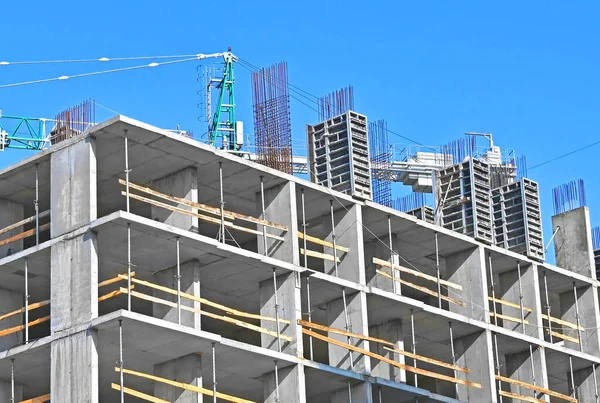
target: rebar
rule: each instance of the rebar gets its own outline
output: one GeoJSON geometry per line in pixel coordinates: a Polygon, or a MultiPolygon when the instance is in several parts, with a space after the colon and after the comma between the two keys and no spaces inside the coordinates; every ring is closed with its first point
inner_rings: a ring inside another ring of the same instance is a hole
{"type": "Polygon", "coordinates": [[[368,127],[369,151],[369,157],[371,165],[372,175],[372,189],[373,201],[380,204],[388,207],[392,207],[392,201],[391,178],[388,173],[391,162],[391,149],[388,140],[387,122],[383,120],[369,122],[368,127]]]}
{"type": "Polygon", "coordinates": [[[335,116],[345,113],[346,111],[354,109],[354,95],[352,85],[335,91],[322,97],[318,101],[319,108],[318,115],[318,120],[322,121],[330,119],[335,116]]]}
{"type": "Polygon", "coordinates": [[[392,201],[392,205],[391,207],[398,211],[407,212],[417,209],[426,205],[426,201],[425,194],[420,192],[413,192],[407,195],[399,197],[392,201]]]}
{"type": "Polygon", "coordinates": [[[574,209],[586,206],[586,200],[584,183],[582,179],[577,179],[553,188],[552,192],[553,194],[553,199],[554,215],[561,214],[574,209]]]}
{"type": "Polygon", "coordinates": [[[56,144],[81,134],[90,127],[95,124],[95,109],[96,103],[92,100],[85,100],[80,104],[63,111],[56,115],[55,121],[57,125],[51,130],[50,137],[51,144],[56,144]]]}

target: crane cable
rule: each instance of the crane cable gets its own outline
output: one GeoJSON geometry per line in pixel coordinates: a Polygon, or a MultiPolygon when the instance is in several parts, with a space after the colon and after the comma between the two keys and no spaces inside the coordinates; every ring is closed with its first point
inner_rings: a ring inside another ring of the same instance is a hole
{"type": "Polygon", "coordinates": [[[105,62],[116,61],[150,60],[151,59],[167,59],[186,58],[199,56],[197,54],[187,54],[183,55],[171,55],[149,56],[125,57],[112,58],[104,57],[89,59],[76,59],[54,60],[28,61],[0,61],[0,66],[17,65],[29,65],[52,64],[75,63],[105,62]]]}

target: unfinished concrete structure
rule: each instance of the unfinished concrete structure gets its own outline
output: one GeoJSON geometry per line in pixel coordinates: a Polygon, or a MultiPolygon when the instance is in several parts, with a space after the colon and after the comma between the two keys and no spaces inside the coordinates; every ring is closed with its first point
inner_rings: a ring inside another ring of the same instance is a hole
{"type": "Polygon", "coordinates": [[[120,115],[0,172],[0,229],[0,271],[0,403],[37,398],[39,402],[246,402],[471,402],[548,401],[593,402],[597,400],[596,366],[600,363],[598,287],[589,244],[579,242],[573,211],[555,218],[568,233],[556,238],[558,268],[368,201],[359,200],[120,115]]]}

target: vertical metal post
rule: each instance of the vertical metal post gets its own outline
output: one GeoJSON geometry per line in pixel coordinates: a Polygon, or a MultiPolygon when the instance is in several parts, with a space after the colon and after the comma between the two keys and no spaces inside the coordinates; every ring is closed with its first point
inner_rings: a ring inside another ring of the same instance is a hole
{"type": "MultiPolygon", "coordinates": [[[[535,387],[536,384],[535,369],[533,353],[533,348],[531,344],[529,345],[530,355],[531,366],[532,376],[532,383],[535,387]]],[[[536,396],[536,392],[534,389],[533,394],[534,399],[536,396]]]]}
{"type": "Polygon", "coordinates": [[[127,291],[128,298],[127,296],[128,311],[131,311],[131,268],[132,264],[131,259],[131,224],[127,222],[127,281],[128,293],[127,291]]]}
{"type": "Polygon", "coordinates": [[[389,238],[390,260],[393,292],[396,293],[397,289],[397,294],[402,295],[400,279],[401,274],[399,270],[394,267],[395,263],[395,253],[393,247],[393,243],[391,221],[391,215],[388,215],[388,230],[389,238]]]}
{"type": "Polygon", "coordinates": [[[126,191],[126,211],[130,213],[130,199],[129,194],[130,196],[129,185],[129,177],[130,171],[129,167],[128,148],[128,137],[127,133],[128,131],[126,128],[124,131],[124,135],[125,157],[125,169],[126,191]]]}
{"type": "Polygon", "coordinates": [[[24,279],[25,277],[24,284],[25,293],[24,304],[24,317],[25,321],[24,325],[25,335],[25,343],[27,344],[29,340],[29,296],[28,273],[28,261],[26,257],[24,260],[24,279]]]}
{"type": "Polygon", "coordinates": [[[547,277],[546,272],[544,269],[543,274],[545,293],[545,299],[546,303],[547,317],[549,336],[550,343],[553,343],[552,327],[551,322],[551,309],[549,301],[548,289],[547,284],[547,277]]]}
{"type": "MultiPolygon", "coordinates": [[[[345,330],[350,333],[349,318],[347,310],[347,305],[345,289],[343,287],[342,290],[342,295],[344,312],[345,322],[345,330]]],[[[349,354],[350,364],[351,370],[354,371],[354,364],[353,355],[351,350],[349,350],[349,354]]],[[[348,344],[352,344],[352,339],[348,335],[347,340],[348,344]]]]}
{"type": "Polygon", "coordinates": [[[349,399],[348,402],[351,403],[352,403],[352,393],[351,384],[349,380],[348,383],[348,395],[349,399]]]}
{"type": "MultiPolygon", "coordinates": [[[[261,219],[266,220],[265,200],[264,189],[264,178],[261,174],[260,179],[261,201],[262,215],[261,219]]],[[[264,250],[264,255],[268,255],[268,246],[266,230],[266,226],[264,224],[262,227],[263,242],[264,250]]],[[[306,252],[306,247],[305,250],[306,252]]]]}
{"type": "Polygon", "coordinates": [[[519,292],[519,297],[520,313],[521,323],[522,333],[525,334],[525,321],[524,316],[523,295],[522,287],[521,272],[520,263],[521,262],[517,261],[518,282],[519,292]]]}
{"type": "Polygon", "coordinates": [[[39,245],[39,164],[35,163],[35,198],[34,202],[35,214],[35,223],[36,241],[36,245],[39,245]]]}
{"type": "Polygon", "coordinates": [[[180,259],[180,238],[178,235],[176,238],[176,267],[177,295],[178,324],[181,325],[181,282],[180,259]]]}
{"type": "Polygon", "coordinates": [[[274,267],[273,270],[273,277],[274,291],[275,313],[276,324],[277,334],[277,339],[278,351],[281,352],[281,336],[280,332],[279,313],[279,308],[277,292],[277,288],[276,271],[274,267]]]}
{"type": "Polygon", "coordinates": [[[436,265],[437,284],[438,296],[438,306],[441,310],[442,309],[441,286],[440,267],[439,258],[439,254],[438,233],[434,231],[435,243],[436,265]]]}
{"type": "Polygon", "coordinates": [[[14,370],[14,366],[15,358],[11,359],[11,403],[16,403],[15,398],[15,381],[14,370]]]}
{"type": "Polygon", "coordinates": [[[277,360],[274,361],[275,377],[275,386],[276,398],[276,402],[280,402],[279,384],[278,369],[278,365],[277,360]]]}
{"type": "MultiPolygon", "coordinates": [[[[494,331],[493,335],[494,339],[495,363],[496,375],[499,376],[500,374],[500,365],[498,347],[497,339],[497,335],[494,331]]],[[[501,380],[498,380],[498,392],[502,391],[502,384],[501,380]]],[[[503,402],[503,398],[501,394],[499,393],[499,402],[501,403],[503,402]]]]}
{"type": "Polygon", "coordinates": [[[212,369],[213,389],[213,403],[217,403],[217,390],[216,369],[216,359],[215,342],[212,342],[212,369]]]}
{"type": "Polygon", "coordinates": [[[383,403],[382,399],[382,395],[381,386],[378,386],[378,403],[383,403]]]}
{"type": "Polygon", "coordinates": [[[583,352],[583,349],[580,325],[580,320],[578,304],[578,296],[577,291],[576,284],[577,283],[573,282],[573,287],[574,297],[576,312],[576,321],[578,337],[580,351],[583,352]]]}
{"type": "Polygon", "coordinates": [[[490,285],[492,296],[492,308],[494,315],[494,325],[498,326],[497,316],[496,305],[495,290],[493,273],[492,264],[491,251],[488,255],[489,277],[490,275],[490,285]]]}
{"type": "MultiPolygon", "coordinates": [[[[414,322],[414,311],[411,307],[410,311],[411,331],[412,346],[412,351],[413,355],[416,355],[416,340],[414,322]]],[[[417,375],[415,372],[414,377],[414,386],[418,388],[418,382],[417,375]]],[[[417,368],[417,363],[416,358],[413,358],[413,367],[417,368]]]]}
{"type": "Polygon", "coordinates": [[[599,397],[597,380],[596,375],[596,364],[592,364],[594,382],[595,394],[595,402],[598,403],[599,401],[599,397]]]}
{"type": "Polygon", "coordinates": [[[574,379],[574,375],[572,361],[572,356],[569,355],[569,362],[570,372],[571,384],[572,388],[571,393],[572,397],[575,397],[576,395],[576,388],[574,379]]]}
{"type": "MultiPolygon", "coordinates": [[[[307,235],[306,226],[307,226],[306,222],[305,207],[305,201],[304,188],[302,188],[301,191],[301,198],[302,216],[303,238],[303,248],[305,252],[304,255],[304,270],[308,269],[307,264],[307,257],[306,253],[307,249],[307,238],[306,240],[307,235]]],[[[312,344],[312,336],[310,339],[311,341],[311,346],[312,344]]],[[[307,288],[308,286],[308,278],[307,280],[307,288]]]]}
{"type": "Polygon", "coordinates": [[[123,348],[123,339],[122,324],[122,320],[119,320],[119,357],[120,379],[120,399],[121,403],[124,403],[125,399],[124,398],[124,371],[123,348]]]}
{"type": "MultiPolygon", "coordinates": [[[[310,295],[310,277],[309,275],[306,279],[307,298],[308,312],[308,321],[312,323],[312,309],[310,295]]],[[[312,336],[309,336],[309,349],[310,359],[312,362],[313,358],[313,340],[312,336]]]]}
{"type": "MultiPolygon", "coordinates": [[[[456,366],[456,359],[455,354],[453,337],[452,322],[449,322],[449,328],[450,344],[451,350],[452,364],[456,366]]],[[[454,383],[455,389],[455,395],[458,396],[458,384],[454,383]]],[[[457,374],[456,370],[453,371],[453,375],[456,379],[457,378],[457,374]]]]}
{"type": "Polygon", "coordinates": [[[225,238],[225,228],[224,211],[224,207],[225,203],[224,200],[223,181],[223,177],[222,162],[219,162],[219,173],[220,195],[220,207],[221,229],[220,227],[221,233],[221,243],[225,243],[226,239],[225,238]]]}
{"type": "Polygon", "coordinates": [[[331,216],[332,230],[331,234],[332,236],[333,252],[333,256],[335,272],[335,276],[339,278],[338,267],[337,248],[336,241],[335,222],[334,213],[333,200],[330,200],[330,212],[331,216]]]}

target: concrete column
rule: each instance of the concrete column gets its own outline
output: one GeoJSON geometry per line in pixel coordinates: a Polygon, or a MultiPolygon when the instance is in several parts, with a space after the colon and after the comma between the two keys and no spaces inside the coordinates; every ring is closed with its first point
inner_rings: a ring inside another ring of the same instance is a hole
{"type": "Polygon", "coordinates": [[[95,139],[88,137],[51,154],[51,187],[50,191],[51,217],[51,237],[53,238],[66,233],[87,224],[96,219],[97,215],[97,185],[96,168],[95,139]]]}
{"type": "MultiPolygon", "coordinates": [[[[523,298],[523,306],[532,310],[532,312],[524,311],[524,318],[529,324],[525,326],[525,333],[534,337],[544,339],[541,314],[542,314],[540,287],[537,266],[533,265],[525,266],[521,265],[521,283],[523,298]]],[[[511,302],[519,306],[520,300],[518,270],[516,269],[499,274],[499,286],[496,292],[496,298],[511,302]]],[[[510,316],[520,320],[521,316],[520,308],[513,307],[497,303],[496,310],[498,313],[510,316]]],[[[522,332],[523,328],[522,324],[512,321],[498,319],[498,323],[502,323],[503,327],[522,332]]],[[[494,324],[494,319],[490,317],[490,322],[494,324]]]]}
{"type": "Polygon", "coordinates": [[[343,388],[338,390],[333,393],[331,399],[331,403],[345,403],[352,402],[369,403],[373,403],[373,396],[372,385],[369,383],[360,383],[351,385],[351,392],[349,392],[348,387],[343,388]],[[350,393],[352,398],[350,401],[350,393]]]}
{"type": "MultiPolygon", "coordinates": [[[[596,398],[598,391],[596,390],[596,383],[600,385],[600,380],[595,383],[594,380],[594,375],[592,367],[591,367],[575,371],[574,370],[573,376],[575,383],[575,390],[576,392],[575,396],[579,402],[596,402],[596,398]]],[[[568,382],[569,390],[572,390],[573,385],[572,385],[570,373],[566,375],[568,382]]],[[[598,372],[599,368],[596,368],[596,372],[598,372]]],[[[599,374],[597,373],[597,378],[599,374]]]]}
{"type": "Polygon", "coordinates": [[[98,369],[97,330],[89,328],[84,331],[51,342],[51,360],[52,364],[50,370],[51,388],[50,392],[53,402],[70,402],[99,403],[98,369]]]}
{"type": "MultiPolygon", "coordinates": [[[[1,229],[20,221],[24,219],[24,209],[23,205],[9,201],[10,200],[0,199],[0,229],[1,229]]],[[[19,240],[0,247],[0,259],[20,251],[23,250],[23,240],[19,240]]],[[[23,232],[23,226],[16,228],[1,235],[0,236],[0,240],[3,240],[19,234],[23,232]]]]}
{"type": "MultiPolygon", "coordinates": [[[[385,261],[390,262],[391,254],[388,243],[382,243],[381,239],[385,242],[386,239],[382,235],[380,240],[376,239],[364,244],[364,262],[366,279],[365,280],[367,286],[375,287],[385,291],[398,293],[400,289],[400,283],[384,276],[377,273],[377,270],[382,270],[388,273],[392,273],[389,268],[383,268],[380,266],[373,263],[373,257],[376,257],[385,261]]],[[[392,244],[394,248],[394,251],[398,251],[398,240],[396,234],[392,234],[392,244]]],[[[399,264],[399,259],[397,255],[394,255],[393,260],[393,264],[399,264]]],[[[396,278],[398,278],[398,274],[396,274],[396,278]]]]}
{"type": "MultiPolygon", "coordinates": [[[[7,403],[11,402],[11,379],[5,380],[0,380],[0,402],[7,402],[7,403]]],[[[23,398],[23,387],[20,385],[15,383],[15,401],[20,402],[23,398]]]]}
{"type": "Polygon", "coordinates": [[[485,263],[483,246],[450,255],[445,257],[446,275],[448,281],[462,285],[463,291],[457,291],[458,296],[450,292],[451,297],[465,302],[466,306],[462,307],[453,303],[448,304],[449,310],[466,316],[471,318],[488,322],[489,318],[485,311],[488,308],[486,267],[485,263]]]}
{"type": "MultiPolygon", "coordinates": [[[[292,337],[292,342],[281,340],[281,351],[296,356],[303,357],[303,348],[301,327],[297,324],[297,320],[302,318],[300,288],[296,286],[295,273],[289,273],[277,276],[276,280],[277,284],[277,293],[278,317],[289,321],[289,324],[280,324],[279,327],[280,334],[292,337]]],[[[273,278],[263,281],[259,284],[260,302],[260,314],[267,317],[276,318],[275,294],[273,278]]],[[[278,350],[278,343],[276,338],[266,334],[261,334],[261,346],[267,348],[274,350],[278,350]]],[[[261,320],[261,326],[273,331],[277,331],[276,322],[261,320]]]]}
{"type": "MultiPolygon", "coordinates": [[[[339,208],[334,213],[336,245],[342,246],[348,248],[349,252],[345,253],[337,250],[337,257],[341,260],[338,264],[338,273],[339,277],[365,285],[365,271],[364,248],[362,221],[362,211],[360,205],[353,205],[347,210],[334,203],[334,208],[339,208]]],[[[324,272],[331,275],[335,275],[335,266],[333,261],[324,260],[324,272]]],[[[327,241],[332,242],[331,220],[331,215],[328,215],[328,224],[323,224],[330,229],[330,233],[326,238],[327,241]]],[[[334,256],[333,248],[323,247],[324,253],[334,256]]]]}
{"type": "MultiPolygon", "coordinates": [[[[381,339],[395,343],[394,349],[405,350],[405,345],[403,337],[403,325],[401,320],[395,320],[378,325],[369,327],[369,335],[381,339]]],[[[406,371],[384,362],[372,359],[372,375],[397,382],[406,382],[406,371]]],[[[371,346],[372,352],[383,356],[401,364],[405,364],[405,356],[388,350],[383,348],[382,344],[374,343],[371,346]]],[[[408,364],[412,366],[410,359],[408,364]]]]}
{"type": "Polygon", "coordinates": [[[591,226],[590,221],[589,208],[584,206],[552,217],[552,227],[554,231],[558,227],[561,227],[554,239],[556,263],[559,267],[596,279],[595,267],[591,234],[591,226]]]}
{"type": "Polygon", "coordinates": [[[475,333],[455,339],[455,353],[457,357],[456,365],[470,369],[470,374],[466,374],[462,372],[457,372],[458,378],[479,383],[483,386],[481,389],[466,386],[462,385],[458,385],[458,394],[457,399],[467,402],[486,402],[497,403],[497,398],[496,385],[494,375],[494,363],[492,349],[492,337],[490,331],[484,331],[475,333]]]}
{"type": "MultiPolygon", "coordinates": [[[[181,292],[193,295],[200,297],[200,275],[201,267],[199,261],[195,260],[191,260],[180,264],[180,284],[181,292]]],[[[153,281],[158,284],[176,290],[177,288],[177,268],[175,266],[160,271],[154,275],[153,281]]],[[[175,323],[179,322],[177,308],[172,308],[162,304],[153,304],[153,316],[162,319],[175,323]]],[[[201,315],[198,313],[190,312],[182,309],[181,314],[181,324],[199,330],[201,329],[201,315]]],[[[157,290],[153,290],[153,296],[173,302],[177,303],[177,296],[173,295],[157,290]]],[[[181,298],[181,305],[200,310],[201,306],[200,302],[195,301],[185,298],[181,298]]]]}
{"type": "MultiPolygon", "coordinates": [[[[356,334],[368,335],[368,327],[366,299],[366,295],[363,291],[352,294],[347,290],[346,295],[348,322],[348,331],[356,334]]],[[[352,356],[354,371],[356,372],[370,374],[371,370],[370,358],[362,355],[356,352],[350,352],[345,348],[330,344],[328,345],[329,357],[329,365],[348,370],[352,369],[350,358],[352,356]]],[[[341,297],[327,304],[327,320],[328,326],[337,329],[346,330],[346,324],[343,300],[341,297]]],[[[351,344],[369,351],[369,342],[353,338],[351,344]]],[[[328,337],[338,340],[344,343],[348,343],[347,337],[339,334],[329,333],[328,337]]]]}
{"type": "MultiPolygon", "coordinates": [[[[268,255],[281,260],[295,265],[299,265],[298,224],[298,220],[296,200],[296,190],[295,183],[290,182],[264,190],[266,219],[273,222],[288,226],[288,231],[284,232],[273,228],[267,227],[267,233],[281,236],[285,239],[283,242],[269,238],[267,238],[267,245],[268,255]]],[[[261,192],[256,193],[256,200],[257,212],[262,215],[262,209],[261,192]]],[[[258,253],[264,254],[264,244],[262,234],[257,239],[258,247],[258,253]]],[[[262,226],[258,225],[257,228],[262,233],[262,226]]]]}
{"type": "Polygon", "coordinates": [[[80,324],[86,324],[98,316],[98,271],[97,238],[95,232],[89,231],[81,235],[68,239],[51,246],[51,272],[50,276],[51,298],[50,310],[51,314],[51,334],[63,331],[80,324]]]}
{"type": "Polygon", "coordinates": [[[279,381],[279,400],[277,400],[277,393],[275,371],[263,375],[264,403],[306,403],[306,391],[304,367],[300,364],[283,368],[278,368],[278,372],[277,377],[279,381]]]}
{"type": "MultiPolygon", "coordinates": [[[[24,298],[23,294],[13,292],[8,290],[0,289],[0,314],[11,312],[20,309],[24,306],[24,298]]],[[[21,331],[0,337],[0,351],[4,351],[18,345],[23,342],[24,332],[21,331]]],[[[18,314],[0,321],[0,330],[2,330],[24,324],[24,315],[18,314]]]]}
{"type": "MultiPolygon", "coordinates": [[[[152,182],[151,188],[168,195],[186,199],[194,202],[198,202],[198,192],[197,169],[194,167],[189,167],[152,182]]],[[[183,229],[197,232],[199,220],[198,218],[164,209],[156,206],[151,206],[151,219],[159,221],[183,229]]],[[[183,204],[177,204],[176,207],[190,211],[196,211],[190,207],[183,204]]]]}
{"type": "MultiPolygon", "coordinates": [[[[505,355],[506,369],[506,376],[524,382],[548,389],[548,379],[545,354],[544,349],[533,345],[533,354],[531,354],[529,349],[517,353],[505,355]]],[[[511,384],[503,383],[503,390],[508,391],[512,393],[534,397],[534,391],[511,384]]],[[[549,401],[547,395],[536,393],[534,398],[544,401],[549,401]]]]}
{"type": "MultiPolygon", "coordinates": [[[[600,355],[600,333],[597,331],[589,330],[598,328],[600,315],[599,308],[598,294],[594,287],[590,286],[577,288],[579,316],[579,323],[581,327],[589,329],[581,332],[581,346],[583,352],[594,355],[600,355]]],[[[573,291],[567,291],[559,295],[560,303],[561,319],[573,323],[577,323],[576,314],[575,296],[573,291]]],[[[566,335],[571,337],[578,338],[578,334],[577,330],[562,326],[562,332],[566,335]]],[[[581,347],[576,343],[564,340],[565,347],[571,348],[578,351],[581,347]]],[[[553,330],[559,330],[559,325],[552,323],[553,330]]]]}
{"type": "MultiPolygon", "coordinates": [[[[168,379],[198,387],[203,387],[202,372],[202,356],[199,354],[192,354],[186,356],[158,364],[154,365],[154,375],[159,377],[168,379]]],[[[154,382],[154,396],[174,403],[203,403],[203,394],[192,392],[158,382],[154,382]]]]}

